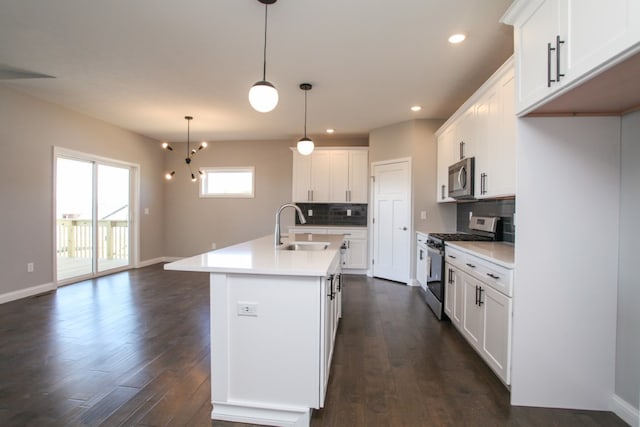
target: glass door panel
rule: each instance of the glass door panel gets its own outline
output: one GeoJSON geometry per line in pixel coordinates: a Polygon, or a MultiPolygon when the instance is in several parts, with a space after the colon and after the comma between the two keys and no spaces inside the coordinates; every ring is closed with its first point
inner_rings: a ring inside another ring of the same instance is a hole
{"type": "Polygon", "coordinates": [[[98,239],[97,250],[98,272],[130,265],[130,247],[129,243],[130,233],[129,215],[130,209],[129,205],[130,199],[130,168],[98,164],[97,169],[97,223],[98,239]]]}
{"type": "Polygon", "coordinates": [[[80,276],[89,275],[94,272],[93,253],[94,230],[93,199],[93,163],[85,161],[81,161],[58,157],[56,168],[56,247],[57,269],[57,282],[80,276]]]}

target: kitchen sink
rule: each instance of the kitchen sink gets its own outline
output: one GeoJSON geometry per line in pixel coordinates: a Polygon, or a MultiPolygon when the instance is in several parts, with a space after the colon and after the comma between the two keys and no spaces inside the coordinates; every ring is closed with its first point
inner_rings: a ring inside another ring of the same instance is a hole
{"type": "Polygon", "coordinates": [[[283,245],[279,250],[296,251],[322,251],[327,249],[330,243],[326,242],[294,242],[296,243],[291,243],[283,245]]]}

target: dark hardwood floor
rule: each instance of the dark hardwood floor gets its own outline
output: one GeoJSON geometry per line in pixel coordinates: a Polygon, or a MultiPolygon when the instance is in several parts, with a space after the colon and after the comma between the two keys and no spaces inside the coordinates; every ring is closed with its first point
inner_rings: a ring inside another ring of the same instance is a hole
{"type": "MultiPolygon", "coordinates": [[[[243,424],[210,421],[209,292],[207,274],[164,271],[160,265],[113,275],[60,288],[57,292],[0,305],[0,426],[80,426],[84,425],[171,426],[239,426],[243,424]]],[[[389,282],[348,275],[345,282],[344,315],[339,328],[326,404],[323,410],[314,412],[311,426],[626,426],[613,413],[516,407],[510,407],[508,391],[449,323],[437,321],[422,300],[417,289],[389,282]]]]}

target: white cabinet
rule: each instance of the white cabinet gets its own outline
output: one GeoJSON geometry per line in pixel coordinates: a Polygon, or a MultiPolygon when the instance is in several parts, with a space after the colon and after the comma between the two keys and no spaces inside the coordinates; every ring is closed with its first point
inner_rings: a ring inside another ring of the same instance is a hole
{"type": "Polygon", "coordinates": [[[463,276],[459,269],[453,265],[446,263],[445,282],[445,301],[444,310],[451,321],[458,329],[462,328],[463,311],[464,303],[464,288],[461,280],[463,276]]]}
{"type": "Polygon", "coordinates": [[[426,235],[417,231],[416,236],[416,272],[415,276],[417,281],[421,288],[425,291],[427,290],[427,280],[429,265],[429,258],[427,255],[427,248],[426,243],[427,239],[427,235],[426,235]]]}
{"type": "Polygon", "coordinates": [[[368,266],[368,235],[367,228],[363,227],[356,228],[342,227],[338,228],[334,227],[312,226],[297,226],[289,228],[289,233],[298,234],[303,234],[307,233],[314,234],[340,234],[344,235],[344,251],[341,264],[342,269],[349,270],[350,273],[365,273],[368,266]]]}
{"type": "Polygon", "coordinates": [[[477,137],[475,143],[475,197],[479,199],[509,196],[515,195],[516,169],[516,118],[514,108],[514,71],[511,66],[496,84],[489,88],[476,105],[477,137]]]}
{"type": "Polygon", "coordinates": [[[510,384],[512,304],[513,271],[470,254],[448,247],[444,250],[447,256],[445,288],[445,312],[455,326],[505,384],[510,384]]]}
{"type": "Polygon", "coordinates": [[[324,328],[322,332],[324,345],[323,352],[323,364],[322,381],[323,389],[321,392],[321,401],[324,401],[329,379],[336,335],[339,320],[341,313],[341,275],[338,265],[334,271],[325,279],[324,296],[323,324],[324,328]]]}
{"type": "Polygon", "coordinates": [[[317,148],[311,155],[303,156],[293,149],[293,165],[292,198],[294,202],[343,203],[367,203],[368,197],[368,149],[327,149],[317,148]]]}
{"type": "Polygon", "coordinates": [[[516,150],[516,118],[514,110],[514,76],[513,61],[510,59],[488,79],[443,126],[438,132],[437,173],[437,202],[453,201],[448,195],[448,167],[463,157],[474,157],[474,198],[495,198],[515,195],[516,150]]]}
{"type": "Polygon", "coordinates": [[[540,106],[564,90],[578,84],[637,50],[640,43],[640,4],[635,0],[613,0],[605,2],[598,0],[533,0],[529,1],[516,1],[501,20],[514,26],[517,79],[517,111],[521,116],[540,106]]]}
{"type": "Polygon", "coordinates": [[[456,149],[457,145],[455,133],[456,130],[454,126],[451,126],[438,137],[437,146],[437,193],[436,197],[438,202],[451,202],[455,199],[448,197],[448,167],[456,161],[456,149]]]}

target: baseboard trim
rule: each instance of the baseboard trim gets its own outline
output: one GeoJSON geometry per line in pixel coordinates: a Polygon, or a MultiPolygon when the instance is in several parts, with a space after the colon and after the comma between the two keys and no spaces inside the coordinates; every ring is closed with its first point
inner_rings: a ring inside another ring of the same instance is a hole
{"type": "Polygon", "coordinates": [[[406,284],[409,286],[415,287],[419,287],[421,286],[419,282],[415,279],[411,278],[413,279],[410,279],[409,283],[406,284]]]}
{"type": "Polygon", "coordinates": [[[639,409],[635,407],[617,395],[615,393],[612,397],[611,410],[620,418],[631,426],[635,427],[639,427],[640,417],[639,409]]]}
{"type": "Polygon", "coordinates": [[[52,291],[56,290],[56,285],[53,283],[48,283],[39,285],[6,293],[0,295],[0,304],[2,304],[21,299],[41,294],[52,291]]]}
{"type": "Polygon", "coordinates": [[[141,268],[160,263],[165,262],[166,262],[166,257],[157,257],[159,258],[155,258],[138,262],[135,266],[135,268],[141,268]]]}

